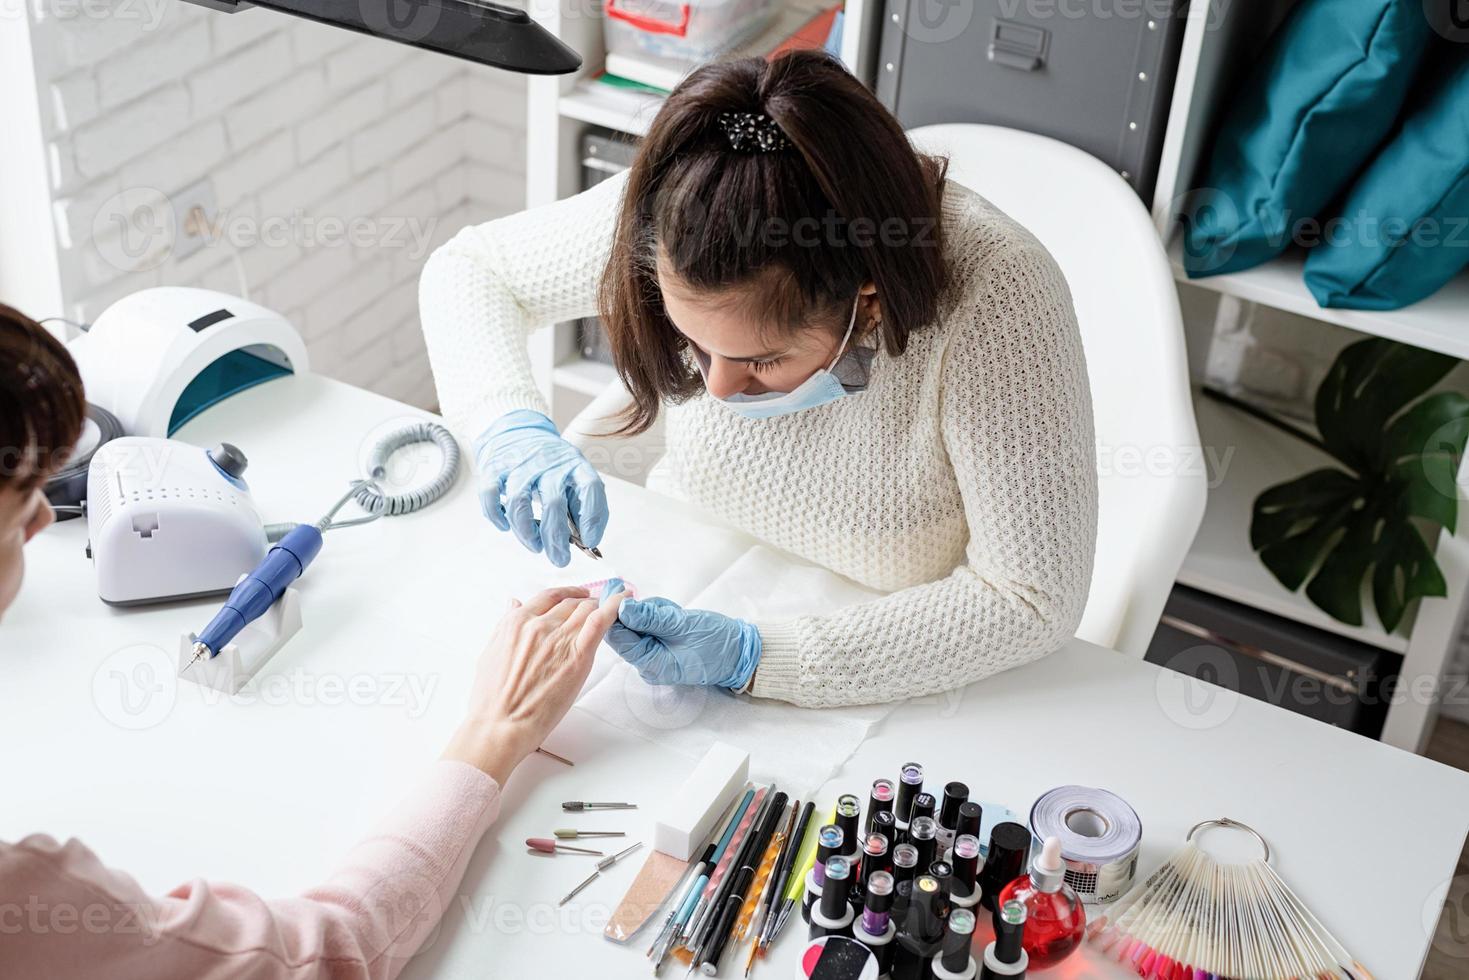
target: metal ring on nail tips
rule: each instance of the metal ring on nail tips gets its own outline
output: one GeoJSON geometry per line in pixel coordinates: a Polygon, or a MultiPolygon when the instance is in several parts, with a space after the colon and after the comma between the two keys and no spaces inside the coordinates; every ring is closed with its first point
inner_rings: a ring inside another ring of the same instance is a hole
{"type": "Polygon", "coordinates": [[[1191,841],[1195,833],[1202,828],[1213,825],[1223,827],[1243,830],[1254,836],[1263,848],[1265,862],[1269,862],[1271,854],[1270,846],[1263,836],[1253,828],[1243,823],[1228,817],[1224,817],[1202,821],[1192,827],[1187,834],[1185,840],[1191,841]]]}

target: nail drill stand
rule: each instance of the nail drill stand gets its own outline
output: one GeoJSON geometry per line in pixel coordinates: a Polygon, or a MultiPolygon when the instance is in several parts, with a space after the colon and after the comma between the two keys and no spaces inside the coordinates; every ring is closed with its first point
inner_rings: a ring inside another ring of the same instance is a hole
{"type": "Polygon", "coordinates": [[[179,637],[178,668],[180,678],[231,695],[236,694],[302,626],[300,595],[294,587],[288,587],[266,613],[248,625],[214,657],[189,665],[194,656],[193,647],[198,635],[191,632],[179,637]]]}

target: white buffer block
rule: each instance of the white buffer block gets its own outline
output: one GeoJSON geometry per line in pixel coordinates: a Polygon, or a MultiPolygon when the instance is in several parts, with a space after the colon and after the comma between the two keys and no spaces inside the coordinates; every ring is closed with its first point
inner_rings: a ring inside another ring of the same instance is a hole
{"type": "Polygon", "coordinates": [[[745,789],[749,770],[749,753],[724,743],[716,741],[675,794],[663,817],[654,825],[653,846],[656,850],[684,861],[691,860],[696,849],[702,846],[714,829],[715,823],[739,794],[745,789]]]}

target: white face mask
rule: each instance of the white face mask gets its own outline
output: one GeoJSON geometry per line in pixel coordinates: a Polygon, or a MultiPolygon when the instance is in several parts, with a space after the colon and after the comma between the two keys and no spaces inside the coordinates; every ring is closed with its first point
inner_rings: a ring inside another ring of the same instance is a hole
{"type": "MultiPolygon", "coordinates": [[[[829,365],[817,371],[790,392],[769,392],[753,395],[740,393],[716,400],[737,414],[750,419],[766,419],[818,407],[834,401],[847,393],[845,389],[832,370],[841,358],[852,333],[861,297],[860,291],[853,307],[849,323],[840,346],[829,365]]],[[[707,383],[706,357],[696,357],[696,362],[707,383]]]]}

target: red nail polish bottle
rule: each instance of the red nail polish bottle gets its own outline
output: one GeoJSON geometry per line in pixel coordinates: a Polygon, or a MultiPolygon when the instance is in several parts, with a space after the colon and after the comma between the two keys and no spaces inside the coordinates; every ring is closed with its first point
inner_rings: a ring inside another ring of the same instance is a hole
{"type": "Polygon", "coordinates": [[[1002,907],[1007,900],[1018,900],[1025,906],[1026,914],[1023,947],[1028,957],[1030,970],[1043,970],[1058,963],[1072,953],[1081,943],[1086,923],[1085,910],[1077,894],[1064,880],[1064,863],[1061,858],[1059,837],[1050,837],[1044,843],[1041,853],[1032,860],[1030,873],[1006,884],[995,907],[1002,907]]]}

